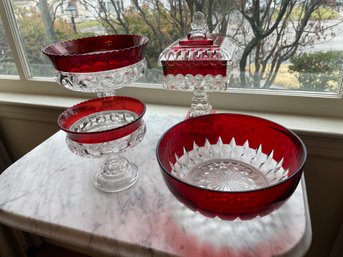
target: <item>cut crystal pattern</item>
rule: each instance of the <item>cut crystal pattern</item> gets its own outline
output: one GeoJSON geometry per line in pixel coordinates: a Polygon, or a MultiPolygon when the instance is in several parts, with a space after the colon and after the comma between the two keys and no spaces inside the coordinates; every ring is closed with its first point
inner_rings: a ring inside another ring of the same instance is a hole
{"type": "Polygon", "coordinates": [[[127,148],[136,146],[137,144],[141,142],[146,132],[146,126],[142,120],[142,125],[130,135],[111,141],[106,142],[102,143],[90,144],[80,143],[70,140],[67,136],[66,142],[70,150],[74,153],[80,156],[91,158],[99,158],[104,157],[111,154],[117,154],[121,152],[124,152],[127,148]]]}
{"type": "Polygon", "coordinates": [[[193,91],[198,90],[202,90],[206,92],[210,92],[227,91],[227,78],[220,75],[213,76],[209,75],[204,76],[199,74],[194,76],[190,74],[184,76],[180,74],[176,75],[169,74],[163,77],[163,85],[165,89],[172,90],[193,91]]]}
{"type": "Polygon", "coordinates": [[[81,92],[112,92],[117,89],[121,88],[128,85],[142,76],[147,68],[147,64],[145,59],[129,66],[117,69],[105,71],[98,72],[84,73],[75,73],[59,71],[57,73],[57,82],[63,86],[71,90],[81,92]]]}
{"type": "Polygon", "coordinates": [[[189,112],[189,117],[197,117],[203,115],[209,114],[212,110],[212,106],[208,100],[207,92],[218,92],[227,90],[227,78],[220,75],[213,76],[211,75],[207,75],[205,76],[198,74],[194,76],[190,74],[185,76],[180,74],[176,75],[177,76],[170,74],[163,77],[163,85],[166,89],[173,90],[192,91],[193,93],[192,101],[191,106],[189,112]]]}
{"type": "Polygon", "coordinates": [[[109,111],[103,111],[92,114],[87,116],[80,119],[71,126],[70,129],[76,132],[96,132],[110,130],[118,127],[123,126],[136,120],[138,116],[136,113],[126,110],[113,110],[109,111]]]}
{"type": "Polygon", "coordinates": [[[260,188],[267,186],[268,182],[264,176],[255,168],[245,163],[237,161],[223,159],[219,160],[214,160],[203,163],[191,170],[188,175],[188,180],[202,187],[222,191],[242,191],[260,188]]]}
{"type": "Polygon", "coordinates": [[[282,166],[283,160],[278,162],[273,159],[273,151],[268,154],[263,153],[261,144],[257,149],[250,148],[248,140],[242,145],[237,145],[233,137],[230,144],[223,144],[219,136],[218,143],[211,145],[207,139],[205,145],[200,147],[194,142],[192,151],[188,151],[184,148],[182,157],[175,156],[177,161],[171,165],[173,175],[188,183],[204,188],[221,191],[248,191],[266,187],[277,183],[287,178],[288,172],[282,166]]]}
{"type": "Polygon", "coordinates": [[[138,169],[136,165],[129,161],[125,158],[121,156],[117,157],[110,158],[102,165],[101,170],[97,172],[94,178],[94,182],[96,187],[100,190],[106,192],[116,192],[121,191],[130,187],[137,181],[138,177],[138,169]]]}
{"type": "Polygon", "coordinates": [[[189,111],[189,116],[192,117],[196,117],[210,113],[212,109],[212,107],[208,100],[208,96],[205,91],[201,90],[195,90],[193,93],[192,101],[190,110],[189,111]]]}

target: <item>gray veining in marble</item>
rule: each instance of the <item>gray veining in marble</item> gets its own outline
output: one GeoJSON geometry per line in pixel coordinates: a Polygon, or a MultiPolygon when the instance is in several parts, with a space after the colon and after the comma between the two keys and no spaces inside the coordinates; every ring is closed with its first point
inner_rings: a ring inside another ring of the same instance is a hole
{"type": "Polygon", "coordinates": [[[124,154],[139,167],[140,179],[134,186],[123,192],[108,194],[97,191],[93,184],[93,177],[102,160],[84,158],[72,154],[66,146],[64,132],[60,131],[15,163],[0,176],[0,222],[29,232],[111,256],[188,256],[202,257],[269,256],[302,256],[309,246],[311,231],[308,218],[306,197],[300,184],[294,194],[281,209],[265,217],[248,221],[223,221],[204,217],[187,209],[172,196],[163,182],[155,156],[155,147],[161,135],[172,125],[180,121],[183,117],[158,115],[146,113],[145,119],[147,126],[147,134],[140,144],[124,154]]]}

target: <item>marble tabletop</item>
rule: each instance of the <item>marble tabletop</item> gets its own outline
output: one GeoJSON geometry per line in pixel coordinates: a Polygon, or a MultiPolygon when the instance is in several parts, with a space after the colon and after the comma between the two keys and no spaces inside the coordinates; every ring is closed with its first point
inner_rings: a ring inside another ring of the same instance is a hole
{"type": "Polygon", "coordinates": [[[134,186],[122,192],[116,193],[102,193],[93,186],[93,177],[102,160],[84,158],[72,154],[66,146],[64,132],[60,131],[27,154],[7,169],[0,177],[0,222],[7,225],[51,239],[70,244],[80,248],[108,256],[140,257],[149,256],[225,257],[276,256],[303,256],[308,249],[311,241],[311,229],[305,185],[303,179],[290,199],[278,210],[264,217],[246,221],[226,221],[208,218],[189,210],[176,200],[164,184],[155,155],[155,147],[161,135],[172,125],[182,120],[183,116],[172,116],[152,114],[148,112],[145,117],[147,132],[142,142],[134,148],[124,154],[139,167],[140,178],[134,186]]]}

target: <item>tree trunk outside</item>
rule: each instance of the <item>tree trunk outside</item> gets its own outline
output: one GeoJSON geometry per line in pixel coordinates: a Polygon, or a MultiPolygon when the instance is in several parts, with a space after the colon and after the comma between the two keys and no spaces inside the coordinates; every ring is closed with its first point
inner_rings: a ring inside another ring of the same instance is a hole
{"type": "Polygon", "coordinates": [[[56,37],[54,29],[52,20],[50,15],[49,8],[47,1],[48,0],[39,0],[39,4],[38,4],[42,17],[43,22],[45,29],[46,34],[50,43],[56,42],[56,37]]]}

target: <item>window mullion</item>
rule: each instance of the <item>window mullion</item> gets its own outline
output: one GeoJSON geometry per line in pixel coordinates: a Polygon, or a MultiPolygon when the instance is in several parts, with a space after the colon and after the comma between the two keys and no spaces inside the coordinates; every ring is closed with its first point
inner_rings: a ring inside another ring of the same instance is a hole
{"type": "Polygon", "coordinates": [[[22,44],[21,36],[15,18],[14,12],[10,0],[2,0],[0,3],[0,13],[8,42],[11,49],[12,53],[16,66],[20,78],[26,80],[32,77],[26,55],[24,47],[22,44]]]}

